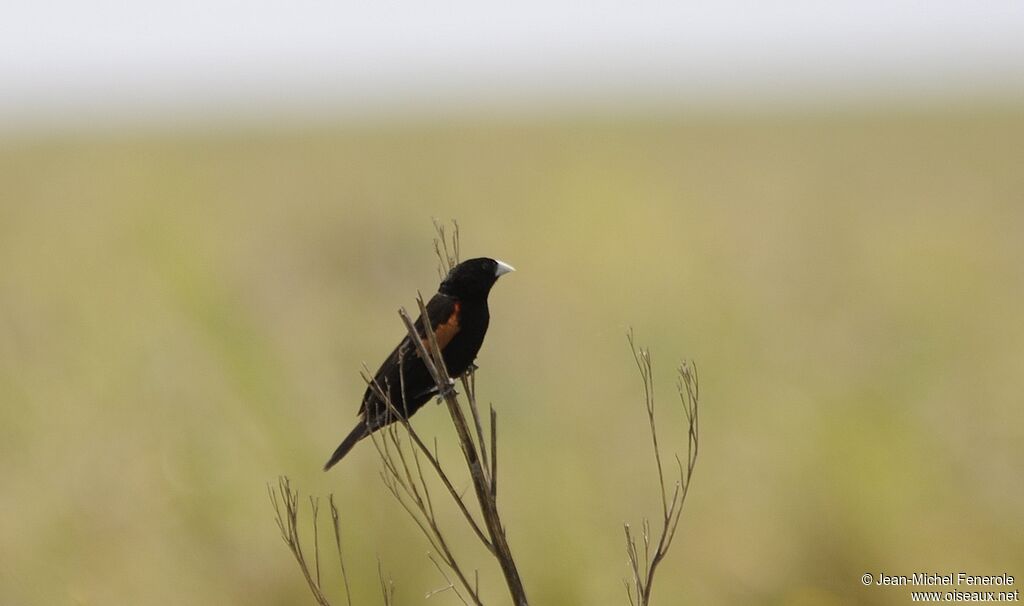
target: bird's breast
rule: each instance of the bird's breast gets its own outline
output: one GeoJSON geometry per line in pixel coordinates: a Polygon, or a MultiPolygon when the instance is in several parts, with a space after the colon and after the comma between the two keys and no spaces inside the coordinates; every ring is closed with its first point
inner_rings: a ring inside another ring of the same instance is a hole
{"type": "Polygon", "coordinates": [[[450,374],[456,376],[463,374],[477,356],[483,342],[489,323],[489,315],[486,306],[481,307],[463,304],[459,318],[459,325],[458,330],[451,338],[448,344],[443,350],[443,355],[450,374]]]}

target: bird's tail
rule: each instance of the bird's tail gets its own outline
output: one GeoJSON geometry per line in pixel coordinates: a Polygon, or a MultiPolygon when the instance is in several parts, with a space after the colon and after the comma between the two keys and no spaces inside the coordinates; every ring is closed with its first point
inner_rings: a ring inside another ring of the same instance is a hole
{"type": "Polygon", "coordinates": [[[344,457],[360,440],[366,437],[370,433],[365,422],[361,419],[356,426],[341,443],[334,452],[324,467],[324,471],[328,470],[344,457]]]}

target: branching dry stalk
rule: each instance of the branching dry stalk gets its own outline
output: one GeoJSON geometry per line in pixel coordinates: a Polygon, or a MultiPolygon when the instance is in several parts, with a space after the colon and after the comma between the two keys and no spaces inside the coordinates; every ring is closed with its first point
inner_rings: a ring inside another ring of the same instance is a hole
{"type": "Polygon", "coordinates": [[[436,236],[433,241],[434,250],[439,262],[438,269],[439,277],[443,280],[447,272],[459,263],[460,255],[460,234],[458,222],[452,218],[452,228],[451,237],[448,236],[447,227],[436,218],[432,219],[436,234],[436,236]]]}
{"type": "MultiPolygon", "coordinates": [[[[432,451],[407,420],[386,397],[387,390],[373,384],[366,373],[364,377],[396,417],[397,422],[390,425],[373,438],[382,462],[382,477],[389,490],[416,523],[436,553],[431,559],[445,578],[449,580],[438,560],[451,571],[457,582],[448,581],[448,585],[464,603],[480,604],[479,587],[475,572],[472,579],[456,559],[439,525],[421,460],[425,460],[440,480],[481,543],[498,560],[514,604],[525,606],[528,602],[497,508],[497,415],[491,407],[489,419],[489,441],[485,439],[484,423],[479,412],[475,389],[475,376],[472,370],[459,378],[466,394],[472,427],[454,389],[456,382],[449,374],[434,333],[428,323],[424,328],[425,340],[421,337],[409,313],[403,307],[399,313],[419,356],[424,362],[452,418],[471,479],[483,524],[478,522],[438,459],[436,448],[432,451]],[[408,453],[404,447],[407,442],[411,443],[408,453]]],[[[441,270],[453,267],[459,260],[458,227],[455,223],[450,245],[444,226],[434,221],[439,236],[434,242],[441,270]]],[[[417,302],[422,318],[428,317],[422,295],[418,295],[417,302]]]]}
{"type": "Polygon", "coordinates": [[[381,478],[389,491],[418,526],[441,561],[456,577],[458,585],[453,583],[432,553],[430,558],[447,582],[447,587],[454,591],[463,603],[481,604],[478,592],[456,558],[438,522],[433,501],[424,471],[423,458],[427,461],[444,484],[446,489],[480,540],[488,543],[475,519],[469,511],[467,505],[444,472],[436,453],[430,450],[403,415],[399,415],[381,390],[382,400],[387,403],[392,414],[396,416],[396,422],[370,435],[382,463],[381,478]],[[406,448],[407,443],[411,443],[411,447],[406,448]]]}
{"type": "MultiPolygon", "coordinates": [[[[299,496],[297,490],[292,489],[289,478],[281,475],[276,488],[267,483],[268,494],[275,513],[275,521],[281,533],[282,539],[290,549],[315,599],[320,606],[331,606],[321,579],[319,535],[319,497],[310,497],[310,505],[314,545],[313,554],[314,563],[311,569],[301,543],[299,528],[299,496]]],[[[339,564],[344,585],[347,605],[352,606],[349,582],[342,554],[342,544],[340,528],[340,517],[332,495],[328,499],[339,564]]]]}
{"type": "Polygon", "coordinates": [[[675,456],[678,472],[670,497],[665,481],[665,475],[659,446],[655,413],[654,383],[650,351],[636,345],[632,329],[626,335],[643,382],[645,407],[650,430],[656,468],[658,477],[662,510],[661,527],[657,538],[653,537],[650,520],[644,517],[639,539],[642,543],[642,551],[638,546],[638,538],[628,523],[624,525],[627,552],[632,578],[624,581],[629,602],[633,606],[647,606],[650,601],[656,571],[668,552],[677,531],[682,509],[689,490],[698,454],[699,438],[699,383],[695,364],[691,361],[682,363],[677,369],[677,390],[687,423],[687,462],[684,466],[678,455],[675,456]]]}

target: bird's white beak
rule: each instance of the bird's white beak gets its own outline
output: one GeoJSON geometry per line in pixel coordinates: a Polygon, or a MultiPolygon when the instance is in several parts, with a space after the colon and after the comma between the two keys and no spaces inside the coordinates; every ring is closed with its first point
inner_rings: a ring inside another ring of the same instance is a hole
{"type": "Polygon", "coordinates": [[[496,260],[497,266],[495,273],[495,277],[498,277],[504,274],[509,273],[515,271],[515,268],[510,265],[499,260],[496,260]]]}

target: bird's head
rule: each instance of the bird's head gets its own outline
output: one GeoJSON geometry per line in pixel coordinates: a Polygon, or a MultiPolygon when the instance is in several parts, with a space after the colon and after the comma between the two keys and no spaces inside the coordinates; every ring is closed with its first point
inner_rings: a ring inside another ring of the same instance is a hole
{"type": "Polygon", "coordinates": [[[513,267],[501,261],[484,257],[464,261],[451,269],[441,284],[439,289],[441,293],[461,299],[485,298],[500,275],[514,271],[513,267]]]}

